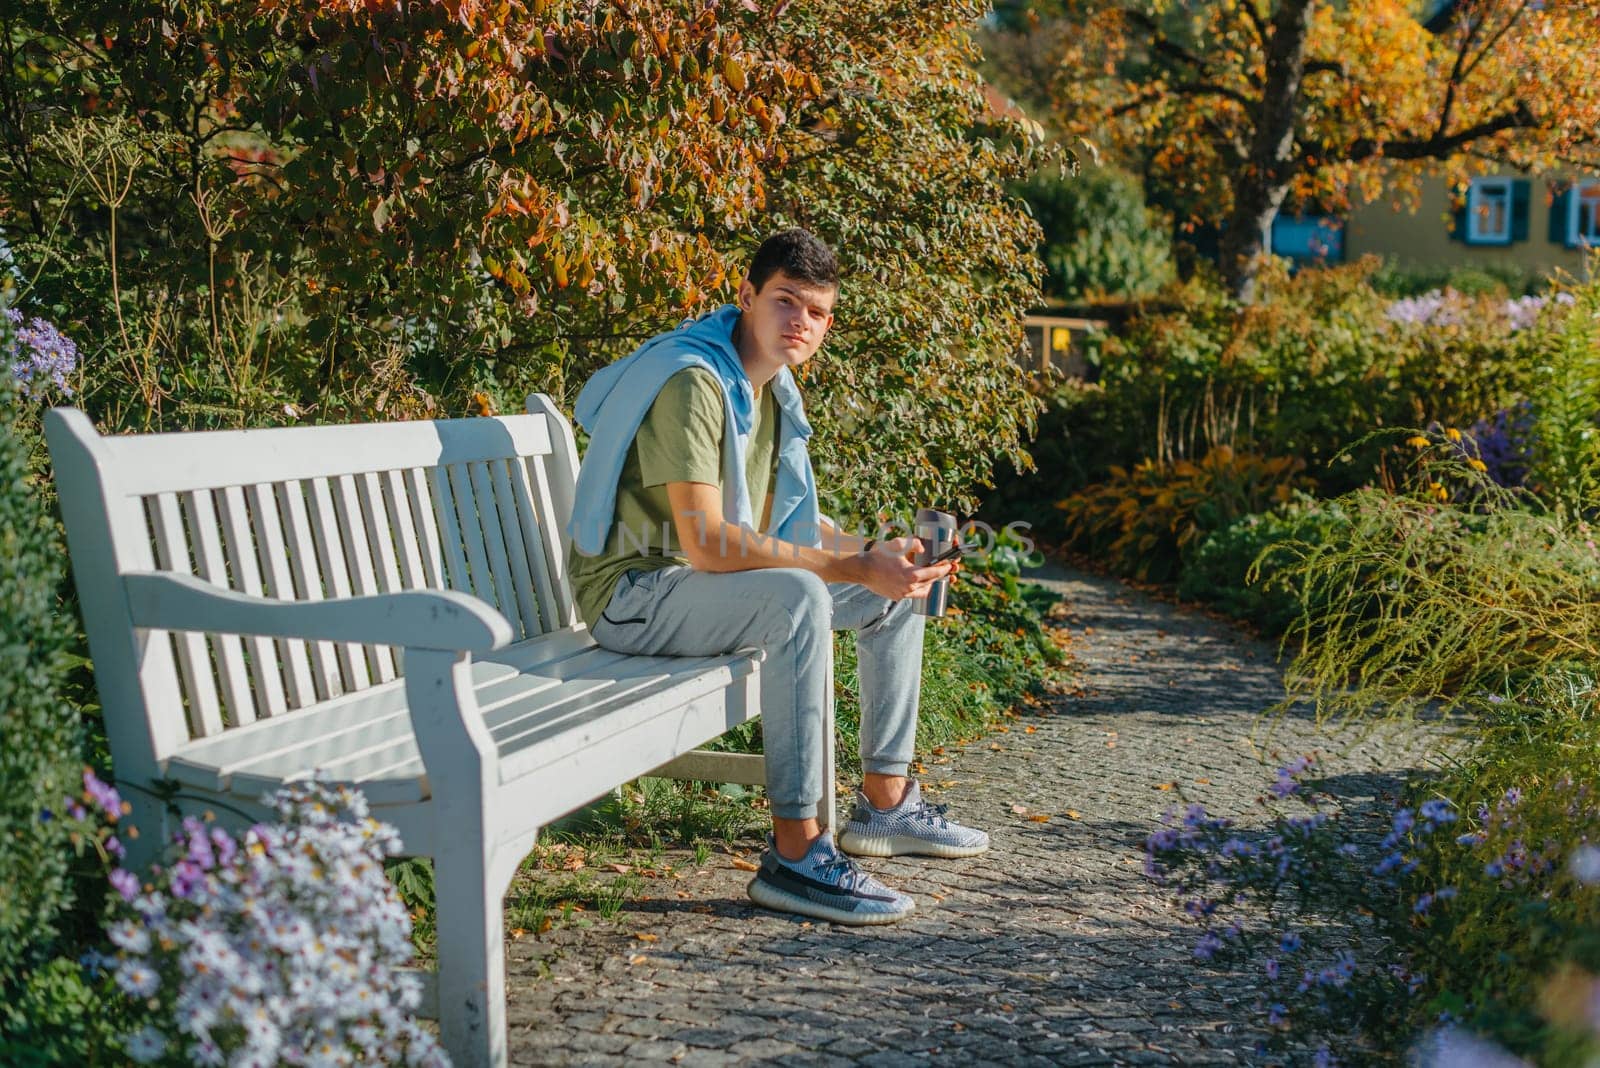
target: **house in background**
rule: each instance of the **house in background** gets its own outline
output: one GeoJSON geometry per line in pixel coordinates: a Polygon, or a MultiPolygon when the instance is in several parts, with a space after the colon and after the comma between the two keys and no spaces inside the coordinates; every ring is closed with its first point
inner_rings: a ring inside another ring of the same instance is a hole
{"type": "Polygon", "coordinates": [[[1582,277],[1588,248],[1600,248],[1600,178],[1567,176],[1551,178],[1494,175],[1474,178],[1464,186],[1449,188],[1442,179],[1429,179],[1423,185],[1418,208],[1413,214],[1379,201],[1357,206],[1347,220],[1344,245],[1348,256],[1379,253],[1401,264],[1423,267],[1493,264],[1549,273],[1557,269],[1582,277]]]}
{"type": "Polygon", "coordinates": [[[1272,251],[1300,263],[1337,263],[1376,253],[1402,266],[1428,268],[1488,265],[1549,273],[1558,269],[1582,278],[1588,249],[1600,247],[1600,177],[1529,178],[1513,175],[1475,177],[1468,184],[1451,187],[1441,179],[1424,179],[1414,213],[1380,200],[1357,205],[1347,217],[1281,214],[1273,226],[1272,251]]]}

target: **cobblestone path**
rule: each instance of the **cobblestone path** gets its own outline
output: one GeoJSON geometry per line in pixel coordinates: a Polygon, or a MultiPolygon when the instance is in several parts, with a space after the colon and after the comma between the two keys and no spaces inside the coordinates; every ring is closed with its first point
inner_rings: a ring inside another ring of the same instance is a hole
{"type": "Polygon", "coordinates": [[[930,759],[922,782],[957,815],[992,831],[993,850],[969,861],[868,861],[868,869],[918,896],[918,913],[892,928],[849,929],[758,911],[744,897],[749,874],[722,853],[662,896],[627,904],[615,922],[559,929],[509,945],[511,1050],[517,1064],[969,1065],[1208,1064],[1252,1063],[1254,992],[1247,981],[1206,974],[1193,965],[1194,931],[1141,872],[1139,844],[1163,811],[1184,798],[1247,819],[1279,756],[1318,749],[1339,795],[1356,800],[1394,790],[1421,753],[1401,737],[1329,738],[1304,719],[1287,718],[1268,735],[1258,716],[1281,692],[1271,646],[1250,640],[1226,624],[1156,601],[1115,582],[1053,567],[1043,573],[1064,596],[1083,689],[1041,715],[1011,721],[1009,730],[930,759]]]}

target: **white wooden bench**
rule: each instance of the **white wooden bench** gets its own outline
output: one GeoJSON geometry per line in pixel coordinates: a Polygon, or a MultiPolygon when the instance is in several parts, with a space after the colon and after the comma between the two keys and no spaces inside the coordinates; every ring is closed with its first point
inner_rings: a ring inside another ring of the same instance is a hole
{"type": "MultiPolygon", "coordinates": [[[[576,616],[563,561],[577,464],[571,427],[546,396],[533,395],[526,415],[462,420],[104,437],[74,408],[47,413],[46,430],[117,780],[133,805],[141,863],[167,838],[169,814],[156,787],[180,788],[186,810],[210,806],[261,818],[264,793],[320,772],[363,789],[377,817],[398,827],[408,854],[434,858],[437,896],[437,1005],[444,1043],[458,1066],[506,1063],[503,894],[542,826],[643,773],[760,784],[761,758],[697,751],[697,747],[758,714],[758,652],[706,658],[630,657],[597,648],[576,616]]],[[[833,760],[829,746],[823,818],[832,822],[833,760]]]]}

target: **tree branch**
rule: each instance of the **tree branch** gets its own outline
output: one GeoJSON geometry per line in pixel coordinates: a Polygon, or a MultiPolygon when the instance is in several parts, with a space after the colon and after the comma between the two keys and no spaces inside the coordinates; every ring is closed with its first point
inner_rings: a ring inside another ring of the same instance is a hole
{"type": "Polygon", "coordinates": [[[1512,109],[1493,118],[1448,134],[1440,134],[1424,139],[1381,142],[1364,138],[1353,142],[1344,156],[1352,162],[1358,162],[1378,156],[1400,160],[1441,159],[1455,153],[1473,142],[1508,130],[1538,128],[1541,124],[1526,103],[1519,100],[1512,109]]]}

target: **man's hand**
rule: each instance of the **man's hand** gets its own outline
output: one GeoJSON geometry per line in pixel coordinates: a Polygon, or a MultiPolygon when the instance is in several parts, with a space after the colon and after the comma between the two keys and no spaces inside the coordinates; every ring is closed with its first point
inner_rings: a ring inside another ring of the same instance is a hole
{"type": "Polygon", "coordinates": [[[922,550],[922,543],[914,538],[896,538],[879,544],[874,549],[857,554],[849,559],[847,579],[858,583],[878,594],[893,600],[924,596],[932,583],[951,574],[955,568],[954,561],[923,567],[911,563],[907,556],[922,550]]]}

